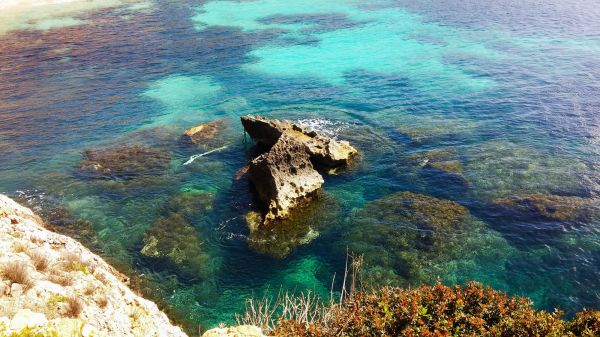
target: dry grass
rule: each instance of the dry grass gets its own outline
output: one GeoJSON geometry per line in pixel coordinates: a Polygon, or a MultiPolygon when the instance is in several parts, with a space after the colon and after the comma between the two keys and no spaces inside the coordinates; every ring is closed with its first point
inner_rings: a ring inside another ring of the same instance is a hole
{"type": "Polygon", "coordinates": [[[318,322],[326,327],[332,323],[341,308],[341,304],[359,290],[360,286],[359,276],[363,263],[363,256],[353,256],[348,253],[346,263],[345,271],[342,283],[342,287],[339,297],[334,297],[335,274],[333,279],[329,301],[323,300],[313,293],[309,291],[305,293],[296,294],[280,292],[274,301],[267,294],[261,299],[248,298],[246,302],[244,315],[236,315],[237,325],[255,325],[268,332],[273,332],[280,321],[293,321],[303,325],[309,325],[318,322]]]}
{"type": "Polygon", "coordinates": [[[74,297],[69,297],[66,302],[65,311],[65,315],[68,317],[75,318],[79,316],[83,310],[83,304],[78,298],[74,297]]]}
{"type": "Polygon", "coordinates": [[[93,284],[89,284],[85,287],[84,292],[84,293],[86,296],[90,296],[93,295],[96,289],[93,284]]]}
{"type": "Polygon", "coordinates": [[[86,263],[84,263],[80,255],[73,252],[63,252],[61,258],[65,266],[65,269],[69,271],[80,271],[87,275],[90,272],[86,263]]]}
{"type": "Polygon", "coordinates": [[[36,269],[37,270],[41,272],[46,270],[50,264],[50,260],[46,254],[37,250],[35,250],[27,252],[33,264],[36,269]]]}
{"type": "Polygon", "coordinates": [[[54,274],[52,274],[48,276],[48,280],[53,283],[63,286],[63,287],[72,286],[74,282],[74,280],[70,275],[66,274],[52,273],[54,274]]]}
{"type": "Polygon", "coordinates": [[[28,243],[24,241],[17,241],[13,243],[12,248],[15,253],[20,253],[29,251],[30,247],[28,243]]]}
{"type": "Polygon", "coordinates": [[[2,271],[2,276],[10,280],[11,282],[21,284],[25,290],[29,289],[33,286],[35,282],[31,277],[29,271],[27,263],[20,261],[12,261],[5,265],[2,271]]]}
{"type": "Polygon", "coordinates": [[[99,308],[105,308],[108,304],[108,299],[106,295],[101,295],[103,296],[97,297],[95,301],[99,308]]]}

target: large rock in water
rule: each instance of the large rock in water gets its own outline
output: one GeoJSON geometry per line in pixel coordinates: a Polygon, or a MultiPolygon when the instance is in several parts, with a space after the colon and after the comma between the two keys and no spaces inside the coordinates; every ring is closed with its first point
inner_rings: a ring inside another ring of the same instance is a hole
{"type": "Polygon", "coordinates": [[[308,131],[296,124],[289,122],[269,119],[261,116],[247,116],[241,117],[242,124],[251,137],[258,143],[268,148],[274,145],[284,133],[288,135],[304,145],[314,165],[330,168],[347,165],[358,152],[346,141],[339,141],[313,131],[308,131]]]}
{"type": "Polygon", "coordinates": [[[320,188],[324,181],[321,175],[314,169],[305,145],[286,133],[280,136],[270,151],[254,159],[250,164],[248,171],[249,177],[256,188],[259,198],[267,207],[265,221],[287,218],[290,210],[309,197],[314,192],[320,188]]]}

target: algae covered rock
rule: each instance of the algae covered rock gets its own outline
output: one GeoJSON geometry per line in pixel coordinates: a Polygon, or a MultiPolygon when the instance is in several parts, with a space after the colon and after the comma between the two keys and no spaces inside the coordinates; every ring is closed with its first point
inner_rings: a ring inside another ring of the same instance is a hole
{"type": "Polygon", "coordinates": [[[404,285],[435,281],[439,277],[453,279],[462,277],[456,273],[467,275],[469,270],[477,270],[490,267],[484,263],[495,265],[507,246],[505,241],[498,235],[488,230],[485,225],[472,217],[467,209],[458,203],[411,192],[398,192],[369,203],[350,217],[346,230],[338,247],[345,250],[347,246],[350,252],[364,255],[366,280],[370,283],[404,285]],[[479,261],[475,263],[471,261],[456,262],[467,255],[479,261]],[[503,247],[496,250],[489,250],[492,246],[503,247]]]}
{"type": "Polygon", "coordinates": [[[215,145],[219,140],[220,136],[223,132],[227,125],[227,119],[219,119],[214,121],[198,125],[191,128],[187,129],[181,138],[184,143],[188,144],[192,144],[198,146],[206,146],[215,145]]]}
{"type": "Polygon", "coordinates": [[[280,137],[270,151],[258,157],[251,162],[248,170],[249,178],[257,190],[259,199],[267,206],[266,220],[283,219],[289,215],[290,210],[306,199],[314,192],[320,188],[324,181],[321,175],[314,169],[304,145],[286,134],[280,137]]]}
{"type": "Polygon", "coordinates": [[[248,244],[251,250],[262,254],[266,254],[272,257],[280,259],[287,257],[296,247],[308,244],[319,236],[321,231],[336,221],[339,215],[340,207],[336,200],[331,196],[324,193],[317,193],[311,203],[306,203],[297,208],[288,218],[280,220],[276,222],[265,222],[261,214],[254,211],[249,212],[246,216],[246,221],[249,231],[248,244]]]}
{"type": "Polygon", "coordinates": [[[548,195],[548,194],[535,193],[495,199],[492,204],[503,211],[502,215],[512,217],[566,222],[570,221],[587,220],[591,218],[599,205],[594,200],[571,196],[548,195]]]}
{"type": "Polygon", "coordinates": [[[206,276],[210,258],[202,249],[203,243],[199,238],[198,234],[195,228],[184,219],[180,214],[174,213],[168,216],[159,218],[144,234],[143,241],[144,245],[140,252],[145,256],[164,260],[178,267],[191,269],[195,275],[206,276]]]}
{"type": "Polygon", "coordinates": [[[98,149],[89,149],[84,152],[84,157],[79,166],[79,170],[83,175],[99,179],[107,179],[128,180],[143,176],[162,175],[168,170],[170,163],[170,155],[163,151],[146,147],[138,146],[118,146],[118,147],[98,149]]]}
{"type": "Polygon", "coordinates": [[[199,215],[209,213],[213,208],[214,197],[213,193],[202,191],[187,191],[182,193],[178,193],[168,201],[165,207],[166,211],[172,213],[178,213],[187,219],[191,219],[199,215]]]}
{"type": "Polygon", "coordinates": [[[508,197],[516,195],[537,193],[569,195],[581,195],[586,193],[589,187],[585,182],[586,176],[593,170],[580,160],[569,156],[546,152],[532,147],[525,146],[504,140],[489,141],[468,149],[464,154],[465,160],[465,173],[472,186],[472,192],[478,197],[488,202],[494,199],[508,197]]]}
{"type": "Polygon", "coordinates": [[[400,163],[400,167],[408,167],[422,170],[422,173],[431,174],[437,174],[442,176],[446,181],[456,183],[464,186],[468,186],[468,182],[463,172],[463,166],[457,152],[454,148],[443,148],[440,149],[418,152],[410,154],[401,158],[400,163]]]}

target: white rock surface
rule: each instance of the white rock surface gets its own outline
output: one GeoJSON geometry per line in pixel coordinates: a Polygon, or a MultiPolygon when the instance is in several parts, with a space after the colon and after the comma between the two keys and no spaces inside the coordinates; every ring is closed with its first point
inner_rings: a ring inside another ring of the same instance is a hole
{"type": "Polygon", "coordinates": [[[140,297],[127,287],[127,278],[79,243],[71,238],[49,231],[43,227],[43,221],[30,210],[21,206],[9,198],[0,194],[0,335],[17,332],[26,327],[33,327],[43,332],[56,331],[59,336],[137,336],[182,337],[187,336],[180,328],[172,325],[166,315],[157,308],[156,304],[140,297]],[[9,268],[19,265],[29,281],[15,282],[15,272],[9,268]],[[46,267],[38,261],[47,259],[46,267]]]}

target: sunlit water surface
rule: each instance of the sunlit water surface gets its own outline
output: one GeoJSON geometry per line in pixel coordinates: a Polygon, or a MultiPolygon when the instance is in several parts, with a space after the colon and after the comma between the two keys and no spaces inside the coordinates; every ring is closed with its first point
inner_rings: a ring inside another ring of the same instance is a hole
{"type": "Polygon", "coordinates": [[[136,6],[111,8],[77,17],[58,17],[47,30],[17,30],[0,36],[0,191],[32,206],[57,227],[74,236],[133,277],[133,285],[190,328],[198,324],[204,329],[222,322],[231,323],[247,297],[266,292],[311,290],[327,298],[334,274],[343,272],[346,249],[365,254],[366,270],[374,281],[407,286],[441,279],[448,284],[476,280],[513,294],[529,296],[540,309],[559,307],[570,313],[586,307],[600,309],[600,219],[596,212],[582,220],[508,219],[489,205],[494,199],[535,193],[577,197],[594,204],[599,192],[600,74],[600,7],[593,0],[561,1],[397,1],[289,0],[259,0],[255,1],[158,1],[136,6]],[[283,244],[269,249],[292,249],[283,259],[264,254],[265,248],[249,247],[245,214],[255,206],[246,181],[233,178],[254,153],[251,142],[245,138],[238,117],[250,113],[295,120],[334,136],[350,140],[362,153],[350,170],[326,178],[325,196],[290,233],[278,233],[283,244]],[[195,231],[202,263],[191,268],[149,258],[140,253],[145,231],[168,212],[171,199],[192,194],[210,195],[209,206],[187,219],[195,231]],[[404,223],[393,219],[393,194],[404,190],[458,202],[471,214],[432,249],[388,235],[390,230],[403,230],[404,223]],[[128,180],[96,180],[78,173],[84,149],[140,144],[169,154],[171,167],[164,174],[128,180]],[[230,122],[220,145],[228,147],[183,166],[190,156],[212,148],[189,149],[176,140],[186,128],[220,118],[230,122]],[[459,169],[459,175],[422,167],[422,160],[436,160],[436,153],[459,169]]]}

